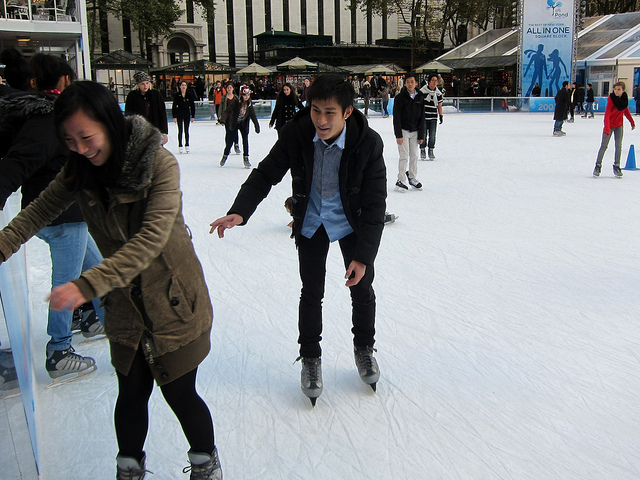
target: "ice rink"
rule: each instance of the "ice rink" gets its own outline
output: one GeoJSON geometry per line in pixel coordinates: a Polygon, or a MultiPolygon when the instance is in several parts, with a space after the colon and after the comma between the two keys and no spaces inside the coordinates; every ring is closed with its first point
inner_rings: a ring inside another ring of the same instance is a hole
{"type": "MultiPolygon", "coordinates": [[[[191,153],[177,156],[176,127],[171,123],[168,148],[180,159],[185,217],[205,272],[215,311],[211,353],[199,368],[199,391],[211,409],[225,480],[580,479],[640,479],[640,171],[624,171],[624,179],[612,177],[613,141],[606,155],[600,179],[591,176],[602,132],[603,115],[564,125],[567,137],[552,138],[552,114],[502,114],[447,114],[438,129],[435,162],[418,162],[423,191],[394,192],[398,155],[390,118],[372,117],[369,124],[384,138],[388,180],[388,209],[400,218],[385,229],[376,264],[377,344],[381,375],[376,394],[359,380],[354,364],[350,328],[350,300],[338,245],[330,248],[324,309],[323,357],[324,391],[314,409],[300,391],[297,337],[297,305],[300,287],[295,249],[283,204],[291,189],[289,177],[274,189],[245,227],[230,229],[222,240],[208,233],[210,222],[225,214],[247,174],[239,155],[231,155],[224,168],[218,166],[224,145],[224,128],[207,121],[191,125],[191,153]]],[[[99,370],[82,380],[45,390],[50,380],[45,370],[46,316],[50,271],[47,245],[34,238],[28,245],[37,390],[35,394],[42,479],[106,480],[114,478],[117,449],[112,418],[117,389],[106,341],[75,344],[76,352],[96,358],[99,370]]],[[[149,480],[186,479],[187,444],[178,423],[156,387],[150,406],[150,431],[146,446],[149,480]]],[[[250,133],[251,159],[255,166],[275,142],[277,134],[261,119],[262,134],[250,133]]],[[[625,120],[623,167],[630,146],[640,138],[625,120]]]]}

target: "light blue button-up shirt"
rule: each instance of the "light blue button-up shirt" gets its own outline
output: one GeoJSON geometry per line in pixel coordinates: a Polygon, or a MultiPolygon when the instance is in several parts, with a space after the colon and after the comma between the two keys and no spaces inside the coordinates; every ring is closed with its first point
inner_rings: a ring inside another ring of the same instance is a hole
{"type": "Polygon", "coordinates": [[[339,169],[346,138],[346,124],[339,136],[330,146],[315,134],[314,141],[314,158],[312,184],[309,200],[301,232],[307,238],[311,238],[322,224],[331,242],[338,240],[353,232],[344,212],[339,189],[339,169]]]}

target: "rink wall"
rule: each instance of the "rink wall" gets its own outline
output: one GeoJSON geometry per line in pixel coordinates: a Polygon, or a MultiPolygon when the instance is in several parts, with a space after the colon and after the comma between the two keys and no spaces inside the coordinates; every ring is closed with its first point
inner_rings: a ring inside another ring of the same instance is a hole
{"type": "MultiPolygon", "coordinates": [[[[37,466],[39,462],[38,449],[38,440],[36,428],[36,411],[34,393],[34,370],[30,336],[31,316],[27,271],[26,249],[24,247],[0,266],[0,315],[6,323],[9,338],[0,338],[3,349],[10,346],[17,373],[19,386],[34,456],[37,466]]],[[[7,224],[20,210],[20,194],[13,194],[7,201],[4,209],[0,210],[0,228],[4,228],[7,224]]],[[[1,472],[0,478],[4,478],[1,472]]]]}
{"type": "MultiPolygon", "coordinates": [[[[503,113],[508,112],[531,113],[553,113],[555,109],[555,100],[551,97],[444,97],[443,108],[446,113],[503,113]]],[[[266,119],[270,118],[275,104],[275,100],[253,100],[252,103],[259,119],[266,119]]],[[[210,101],[196,102],[196,121],[206,121],[211,120],[210,101]]],[[[381,99],[375,98],[370,100],[369,111],[369,116],[382,116],[383,112],[381,99]]],[[[607,97],[596,97],[593,109],[595,113],[603,113],[606,107],[607,97]]],[[[364,102],[359,97],[354,104],[359,110],[364,110],[364,102]]],[[[636,101],[629,97],[629,109],[635,113],[636,101]]],[[[172,102],[166,102],[166,107],[170,123],[172,102]]],[[[387,109],[392,115],[394,99],[390,99],[387,109]]]]}

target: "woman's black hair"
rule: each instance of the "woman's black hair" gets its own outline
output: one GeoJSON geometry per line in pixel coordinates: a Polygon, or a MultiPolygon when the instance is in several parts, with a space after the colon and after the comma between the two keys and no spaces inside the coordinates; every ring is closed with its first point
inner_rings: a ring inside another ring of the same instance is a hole
{"type": "Polygon", "coordinates": [[[38,90],[42,91],[56,88],[61,77],[65,76],[69,76],[69,80],[73,81],[75,77],[75,73],[71,67],[61,58],[56,56],[43,54],[36,54],[31,58],[30,63],[32,69],[35,75],[38,90]]]}
{"type": "Polygon", "coordinates": [[[342,109],[343,114],[349,106],[353,106],[353,101],[355,97],[355,92],[352,83],[337,75],[328,74],[318,76],[308,90],[307,95],[307,105],[311,105],[314,100],[329,100],[335,98],[342,109]]]}
{"type": "Polygon", "coordinates": [[[112,154],[108,161],[100,167],[93,166],[84,156],[71,151],[67,165],[67,179],[74,190],[89,186],[115,186],[117,180],[121,173],[124,163],[126,146],[129,134],[121,108],[112,93],[104,86],[92,81],[76,81],[69,86],[59,95],[54,104],[54,123],[62,143],[66,144],[62,124],[80,110],[93,120],[104,125],[106,129],[111,142],[112,154]]]}
{"type": "Polygon", "coordinates": [[[4,76],[11,88],[25,91],[30,90],[30,80],[36,77],[35,76],[28,62],[17,49],[11,47],[2,51],[0,55],[0,62],[5,65],[4,72],[4,76]]]}
{"type": "Polygon", "coordinates": [[[286,82],[278,94],[277,98],[288,103],[293,103],[297,105],[299,103],[297,94],[295,89],[290,82],[286,82]],[[291,93],[287,96],[284,92],[284,87],[288,87],[291,93]]]}

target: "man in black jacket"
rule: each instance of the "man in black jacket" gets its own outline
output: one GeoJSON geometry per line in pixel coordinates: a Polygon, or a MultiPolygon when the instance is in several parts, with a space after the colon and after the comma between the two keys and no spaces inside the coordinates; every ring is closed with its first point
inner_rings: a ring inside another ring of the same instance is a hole
{"type": "Polygon", "coordinates": [[[566,135],[562,128],[563,123],[567,118],[570,106],[569,87],[569,82],[564,80],[562,87],[555,96],[554,127],[553,135],[558,137],[566,135]]]}
{"type": "Polygon", "coordinates": [[[415,74],[409,72],[406,76],[401,92],[395,97],[393,111],[393,120],[394,132],[398,146],[399,156],[399,170],[396,185],[396,191],[404,192],[408,191],[408,184],[417,189],[422,189],[422,184],[416,179],[417,173],[417,165],[419,145],[423,143],[425,134],[423,130],[424,114],[424,96],[417,88],[417,80],[415,74]]]}
{"type": "Polygon", "coordinates": [[[373,352],[375,329],[375,295],[372,287],[374,264],[382,234],[386,201],[386,171],[383,156],[383,144],[379,135],[369,127],[363,114],[353,108],[354,91],[351,84],[338,76],[326,75],[317,78],[308,91],[308,105],[283,127],[278,140],[268,155],[248,177],[227,215],[211,223],[211,234],[216,228],[221,239],[226,229],[245,224],[272,187],[281,181],[286,172],[291,170],[293,193],[292,199],[293,235],[297,244],[302,288],[299,307],[299,342],[302,362],[301,387],[314,406],[323,389],[321,367],[322,300],[324,293],[326,259],[330,242],[339,241],[346,269],[346,284],[350,289],[353,307],[352,316],[355,360],[361,379],[374,389],[380,374],[373,352]]]}

